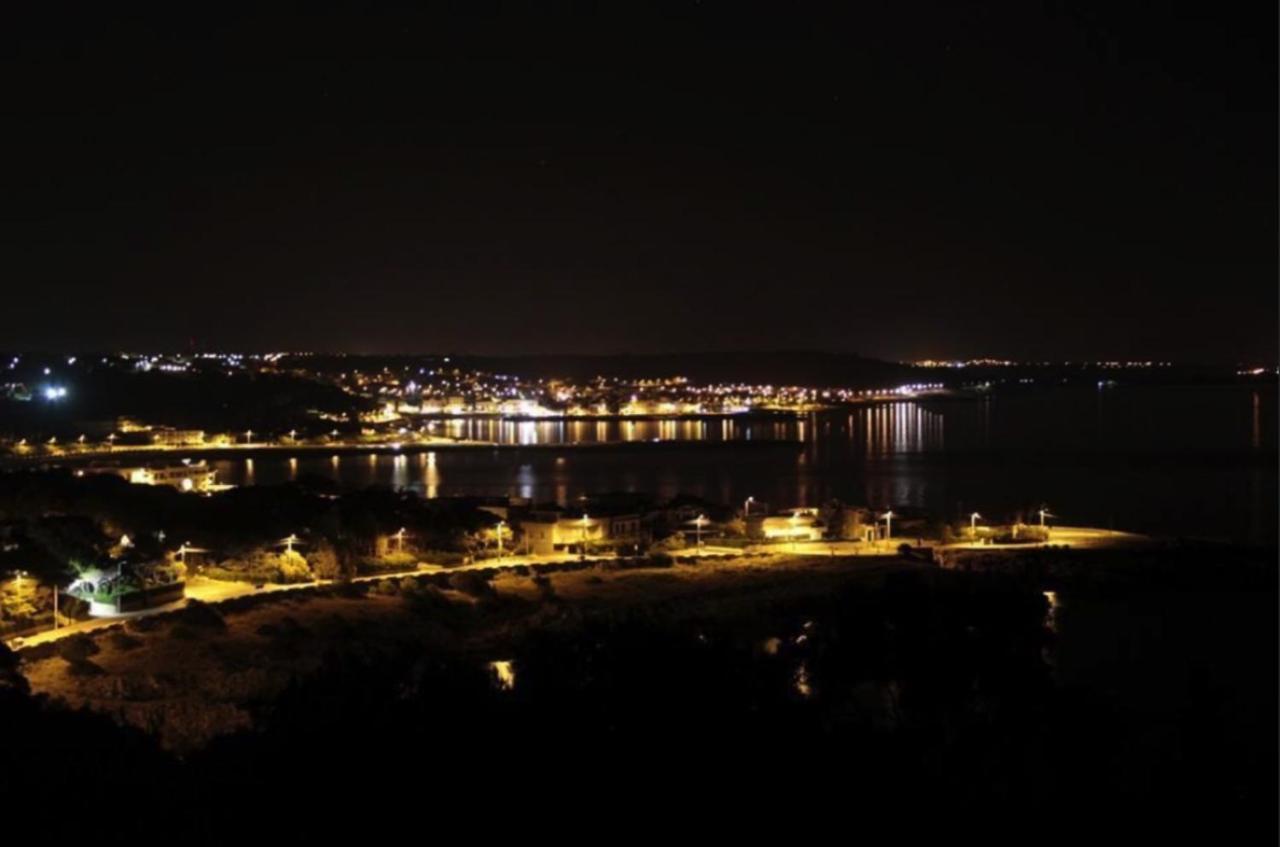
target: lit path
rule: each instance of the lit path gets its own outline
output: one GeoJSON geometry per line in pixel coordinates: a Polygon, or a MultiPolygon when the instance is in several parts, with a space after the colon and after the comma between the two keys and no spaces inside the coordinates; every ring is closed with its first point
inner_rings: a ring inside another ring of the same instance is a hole
{"type": "MultiPolygon", "coordinates": [[[[192,599],[211,605],[245,596],[312,589],[335,584],[335,580],[320,580],[289,584],[268,583],[259,588],[248,582],[211,579],[197,575],[189,578],[186,583],[184,598],[164,605],[108,617],[78,621],[69,625],[7,640],[8,646],[15,649],[30,647],[74,635],[108,628],[131,619],[167,613],[184,607],[192,599]]],[[[579,556],[558,555],[510,555],[447,568],[430,565],[421,566],[414,570],[395,571],[354,577],[351,582],[360,583],[442,572],[450,573],[493,568],[512,568],[537,564],[580,561],[579,556]]],[[[740,553],[732,548],[704,548],[702,555],[740,553]]],[[[599,561],[616,557],[592,554],[588,560],[599,561]]]]}
{"type": "Polygon", "coordinates": [[[1035,541],[1022,544],[984,544],[979,541],[962,541],[945,545],[938,545],[940,549],[951,550],[974,550],[979,549],[991,551],[1031,549],[1042,547],[1046,545],[1065,545],[1075,548],[1095,548],[1141,546],[1157,543],[1157,539],[1140,534],[1111,530],[1082,527],[1054,526],[1050,527],[1048,540],[1044,542],[1035,541]]]}
{"type": "MultiPolygon", "coordinates": [[[[196,575],[187,581],[184,599],[166,605],[106,618],[96,618],[8,641],[10,646],[30,647],[76,634],[108,628],[132,618],[161,614],[182,608],[191,599],[214,604],[245,596],[312,589],[333,584],[333,579],[291,584],[267,584],[260,588],[245,582],[214,580],[196,575]]],[[[895,537],[874,542],[838,541],[815,541],[762,544],[744,549],[706,545],[699,549],[689,548],[667,553],[676,558],[713,556],[732,557],[750,553],[785,556],[882,556],[894,554],[901,543],[914,543],[917,539],[895,537]]],[[[432,573],[504,568],[542,564],[581,561],[577,555],[555,554],[551,555],[510,555],[443,569],[429,564],[410,570],[358,576],[350,581],[360,583],[432,573]]],[[[1098,548],[1140,546],[1155,543],[1151,537],[1126,532],[1078,527],[1053,527],[1047,544],[1064,544],[1076,548],[1098,548]]],[[[1042,547],[1043,543],[988,545],[972,542],[941,545],[926,539],[924,546],[947,550],[1017,551],[1042,547]]],[[[607,555],[591,555],[591,562],[616,558],[607,555]]]]}

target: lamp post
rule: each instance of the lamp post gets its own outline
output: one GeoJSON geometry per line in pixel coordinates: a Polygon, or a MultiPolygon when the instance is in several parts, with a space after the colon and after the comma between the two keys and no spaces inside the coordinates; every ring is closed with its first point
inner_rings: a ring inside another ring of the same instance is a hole
{"type": "Polygon", "coordinates": [[[580,522],[581,527],[580,560],[585,560],[586,542],[587,529],[589,524],[588,515],[584,512],[580,522]]]}
{"type": "Polygon", "coordinates": [[[970,514],[971,530],[971,536],[976,537],[976,521],[981,518],[981,515],[976,511],[970,514]]]}
{"type": "Polygon", "coordinates": [[[799,515],[797,512],[793,512],[789,518],[789,522],[791,529],[790,535],[792,543],[793,552],[798,552],[797,539],[797,530],[799,523],[799,515]]]}
{"type": "Polygon", "coordinates": [[[396,539],[397,545],[397,552],[403,552],[403,542],[406,535],[406,529],[402,526],[396,534],[395,532],[392,537],[396,539]]]}
{"type": "Polygon", "coordinates": [[[297,534],[291,534],[282,540],[286,547],[286,553],[292,553],[294,544],[299,542],[300,539],[295,535],[297,534]]]}
{"type": "Polygon", "coordinates": [[[504,521],[500,520],[495,528],[497,537],[497,555],[498,561],[501,561],[503,555],[502,540],[502,532],[505,525],[504,521]]]}
{"type": "Polygon", "coordinates": [[[1046,527],[1046,518],[1054,516],[1045,508],[1038,509],[1039,521],[1041,527],[1046,527]]]}
{"type": "Polygon", "coordinates": [[[753,496],[748,496],[744,502],[744,518],[749,517],[751,504],[755,502],[753,496]]]}
{"type": "Polygon", "coordinates": [[[895,516],[890,507],[882,516],[886,522],[886,540],[890,540],[892,537],[892,520],[895,516]]]}
{"type": "Polygon", "coordinates": [[[693,522],[695,526],[695,547],[696,551],[700,551],[702,546],[701,537],[701,529],[707,522],[705,515],[699,514],[694,520],[693,522]]]}

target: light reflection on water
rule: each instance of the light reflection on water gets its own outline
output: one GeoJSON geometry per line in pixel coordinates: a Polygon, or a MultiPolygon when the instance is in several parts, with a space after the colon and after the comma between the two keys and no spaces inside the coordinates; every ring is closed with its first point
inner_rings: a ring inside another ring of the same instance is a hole
{"type": "MultiPolygon", "coordinates": [[[[753,441],[766,440],[809,441],[814,433],[814,416],[775,419],[753,418],[711,418],[620,420],[529,420],[515,421],[492,418],[448,419],[430,430],[452,438],[509,445],[597,444],[663,441],[753,441]]],[[[941,446],[942,414],[904,402],[858,410],[848,415],[848,424],[840,427],[853,439],[865,433],[869,452],[887,453],[933,449],[941,446]]]]}
{"type": "Polygon", "coordinates": [[[902,402],[795,418],[723,418],[664,420],[540,421],[456,420],[439,422],[435,429],[460,437],[502,441],[518,449],[442,449],[424,453],[311,455],[212,460],[219,481],[236,485],[277,483],[321,474],[345,487],[392,485],[417,491],[428,498],[458,496],[518,496],[567,506],[584,494],[640,491],[663,499],[685,494],[737,505],[749,496],[774,508],[820,505],[834,498],[870,507],[916,508],[951,517],[974,511],[1005,515],[1051,503],[1063,522],[1174,535],[1185,534],[1259,542],[1276,537],[1277,470],[1267,457],[1276,450],[1274,393],[1140,390],[1063,392],[937,404],[902,402]],[[613,450],[554,450],[555,444],[644,443],[656,440],[681,444],[613,450]],[[758,446],[774,439],[788,444],[758,446]]]}

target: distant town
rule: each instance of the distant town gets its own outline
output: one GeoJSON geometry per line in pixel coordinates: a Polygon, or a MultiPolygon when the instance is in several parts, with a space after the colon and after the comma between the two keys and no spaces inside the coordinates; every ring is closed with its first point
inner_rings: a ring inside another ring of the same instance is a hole
{"type": "Polygon", "coordinates": [[[672,369],[673,362],[599,358],[564,370],[611,369],[591,376],[547,376],[536,362],[522,370],[519,359],[504,363],[444,355],[388,357],[292,353],[122,354],[59,356],[3,353],[0,389],[0,459],[86,458],[163,451],[397,447],[419,445],[485,445],[492,442],[449,432],[444,422],[469,418],[524,420],[660,419],[752,415],[799,415],[825,409],[905,400],[978,397],[993,392],[1072,383],[1108,388],[1124,382],[1168,379],[1230,382],[1275,380],[1276,367],[1256,365],[1192,369],[1161,362],[1024,363],[995,359],[885,363],[859,359],[810,361],[793,353],[759,358],[740,369],[794,377],[789,383],[715,379],[719,367],[706,367],[708,356],[687,356],[689,369],[705,375],[633,375],[637,368],[672,369]],[[510,372],[492,369],[494,364],[513,365],[510,372]],[[815,376],[805,381],[806,365],[815,376]]]}

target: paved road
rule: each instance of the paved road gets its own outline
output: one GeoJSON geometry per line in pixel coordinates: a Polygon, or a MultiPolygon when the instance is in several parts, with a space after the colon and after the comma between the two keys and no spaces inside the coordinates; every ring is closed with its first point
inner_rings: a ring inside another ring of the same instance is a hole
{"type": "MultiPolygon", "coordinates": [[[[159,614],[182,608],[191,599],[213,604],[252,594],[305,590],[333,583],[330,579],[285,585],[269,584],[259,589],[248,583],[207,579],[197,575],[188,580],[184,599],[166,605],[108,618],[93,619],[17,639],[9,639],[9,647],[29,647],[77,634],[107,628],[130,618],[159,614]]],[[[918,539],[894,538],[876,542],[830,541],[779,543],[759,546],[753,550],[782,555],[834,556],[885,555],[893,553],[901,543],[912,543],[918,539]]],[[[1152,539],[1137,534],[1079,527],[1054,527],[1047,543],[1064,544],[1079,548],[1096,548],[1150,543],[1152,539]]],[[[449,572],[494,568],[512,568],[523,565],[579,561],[579,556],[557,554],[553,555],[512,555],[449,568],[449,572]]],[[[1036,548],[1042,544],[992,546],[971,542],[941,545],[926,540],[924,547],[937,547],[944,550],[982,549],[994,551],[1036,548]]],[[[745,551],[736,548],[705,545],[697,550],[690,548],[670,554],[678,557],[739,555],[745,551]]],[[[432,566],[425,566],[416,571],[368,575],[354,578],[352,582],[369,582],[437,570],[432,566]]],[[[610,556],[590,556],[594,561],[610,556]]]]}
{"type": "MultiPolygon", "coordinates": [[[[182,608],[192,599],[206,603],[215,604],[248,595],[312,589],[334,583],[333,579],[290,584],[268,584],[260,588],[245,582],[215,580],[195,575],[187,580],[184,599],[164,605],[105,618],[97,618],[76,622],[70,625],[18,638],[7,639],[10,648],[26,648],[73,635],[108,628],[129,619],[166,613],[182,608]]],[[[490,559],[448,568],[448,572],[496,568],[512,568],[522,565],[577,561],[578,556],[554,555],[519,555],[505,556],[501,559],[490,559]]],[[[439,568],[427,565],[413,571],[393,572],[355,577],[351,582],[371,582],[421,573],[436,572],[439,568]]],[[[702,555],[740,552],[729,548],[704,548],[702,555]]],[[[597,560],[611,557],[594,554],[590,559],[597,560]]]]}

